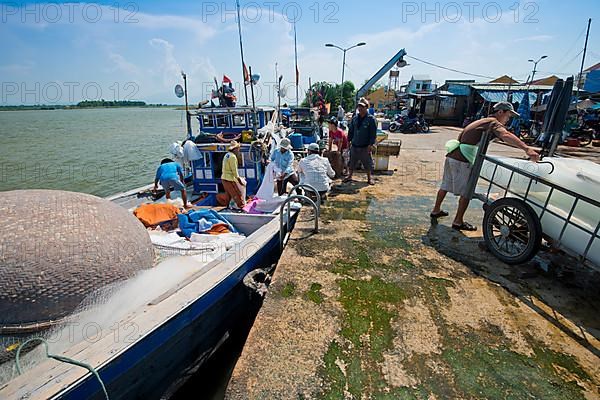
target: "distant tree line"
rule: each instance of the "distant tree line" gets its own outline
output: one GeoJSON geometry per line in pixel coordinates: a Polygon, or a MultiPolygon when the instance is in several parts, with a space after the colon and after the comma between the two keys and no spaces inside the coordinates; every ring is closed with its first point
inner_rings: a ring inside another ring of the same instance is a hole
{"type": "Polygon", "coordinates": [[[78,108],[103,107],[143,107],[147,105],[144,101],[130,101],[126,100],[118,101],[107,101],[103,99],[99,100],[90,101],[88,100],[80,102],[77,105],[78,108]]]}

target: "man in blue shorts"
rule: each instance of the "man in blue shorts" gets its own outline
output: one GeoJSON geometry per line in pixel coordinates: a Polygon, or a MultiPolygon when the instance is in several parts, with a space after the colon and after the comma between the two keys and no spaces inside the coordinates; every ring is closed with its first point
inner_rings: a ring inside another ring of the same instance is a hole
{"type": "Polygon", "coordinates": [[[187,201],[187,195],[184,183],[183,170],[180,164],[168,158],[161,160],[161,165],[157,170],[153,190],[156,191],[159,181],[165,192],[167,199],[171,199],[170,190],[180,190],[185,209],[191,207],[187,201]]]}

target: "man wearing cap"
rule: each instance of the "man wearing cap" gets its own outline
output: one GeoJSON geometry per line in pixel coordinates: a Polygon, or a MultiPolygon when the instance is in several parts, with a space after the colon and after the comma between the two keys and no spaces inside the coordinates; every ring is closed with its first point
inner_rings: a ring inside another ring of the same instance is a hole
{"type": "Polygon", "coordinates": [[[280,196],[287,192],[286,190],[288,182],[295,186],[299,183],[298,178],[293,168],[294,157],[290,140],[287,138],[283,138],[278,149],[271,155],[270,161],[274,164],[276,173],[277,189],[280,196]]]}
{"type": "Polygon", "coordinates": [[[464,128],[457,140],[451,140],[445,144],[447,152],[442,183],[438,192],[434,207],[430,215],[432,219],[447,216],[447,212],[440,209],[447,192],[460,196],[457,212],[452,225],[453,229],[461,231],[475,231],[477,228],[464,221],[463,218],[470,201],[470,194],[466,192],[472,166],[475,160],[478,150],[478,146],[484,132],[490,132],[488,139],[498,138],[506,143],[522,149],[533,162],[539,161],[539,154],[507,130],[505,126],[511,118],[520,115],[514,111],[512,104],[505,102],[499,102],[493,108],[493,113],[488,117],[472,122],[464,128]]]}
{"type": "Polygon", "coordinates": [[[234,202],[237,208],[242,209],[246,204],[244,192],[245,192],[244,188],[246,184],[243,178],[240,177],[238,171],[238,159],[240,156],[240,144],[233,140],[228,147],[228,151],[224,157],[222,163],[222,174],[221,178],[224,189],[226,192],[234,202]]]}
{"type": "Polygon", "coordinates": [[[308,147],[308,151],[309,155],[300,161],[298,165],[298,171],[300,178],[300,183],[309,185],[319,192],[322,203],[326,198],[326,196],[330,189],[331,180],[336,175],[330,164],[329,160],[319,154],[320,151],[318,143],[311,143],[308,147]]]}
{"type": "Polygon", "coordinates": [[[373,169],[372,148],[376,141],[377,129],[377,123],[373,115],[368,115],[368,110],[369,104],[368,100],[363,97],[358,101],[358,114],[353,117],[350,124],[348,138],[351,145],[350,150],[349,176],[343,182],[348,182],[352,181],[353,172],[357,167],[360,162],[366,170],[368,182],[371,186],[375,184],[372,175],[373,169]]]}

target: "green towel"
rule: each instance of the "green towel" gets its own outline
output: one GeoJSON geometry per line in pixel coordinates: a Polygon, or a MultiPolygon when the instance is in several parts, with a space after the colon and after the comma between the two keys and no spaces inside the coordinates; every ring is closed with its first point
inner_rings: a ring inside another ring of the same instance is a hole
{"type": "Polygon", "coordinates": [[[472,166],[474,164],[477,154],[478,150],[478,146],[469,144],[462,143],[456,139],[452,139],[447,142],[445,146],[448,154],[459,148],[461,153],[469,162],[472,166]]]}

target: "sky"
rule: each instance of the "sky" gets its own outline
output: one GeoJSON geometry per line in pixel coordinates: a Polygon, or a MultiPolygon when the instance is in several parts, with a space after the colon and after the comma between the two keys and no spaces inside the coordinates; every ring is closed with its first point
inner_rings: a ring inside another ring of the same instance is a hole
{"type": "MultiPolygon", "coordinates": [[[[359,86],[401,49],[406,49],[408,65],[401,69],[400,81],[404,83],[414,75],[429,75],[435,83],[442,84],[447,79],[473,79],[486,82],[491,79],[449,71],[426,64],[411,57],[472,74],[495,77],[506,74],[524,82],[531,73],[533,64],[527,61],[547,55],[538,65],[536,79],[553,74],[563,77],[579,72],[588,18],[593,18],[585,67],[600,62],[600,2],[596,0],[560,1],[556,0],[479,2],[475,1],[434,2],[412,1],[254,1],[240,0],[245,62],[262,77],[254,92],[257,104],[275,104],[276,65],[287,91],[284,102],[295,104],[294,22],[296,26],[301,98],[308,87],[308,80],[340,83],[343,52],[323,45],[330,42],[345,48],[364,41],[367,45],[347,51],[345,78],[359,86]]],[[[220,83],[224,74],[235,82],[239,101],[244,102],[238,30],[234,1],[136,1],[113,0],[95,3],[0,2],[0,105],[31,104],[70,104],[85,100],[141,100],[151,103],[181,104],[172,88],[182,82],[180,71],[187,72],[190,104],[209,99],[215,76],[220,83]]]]}

